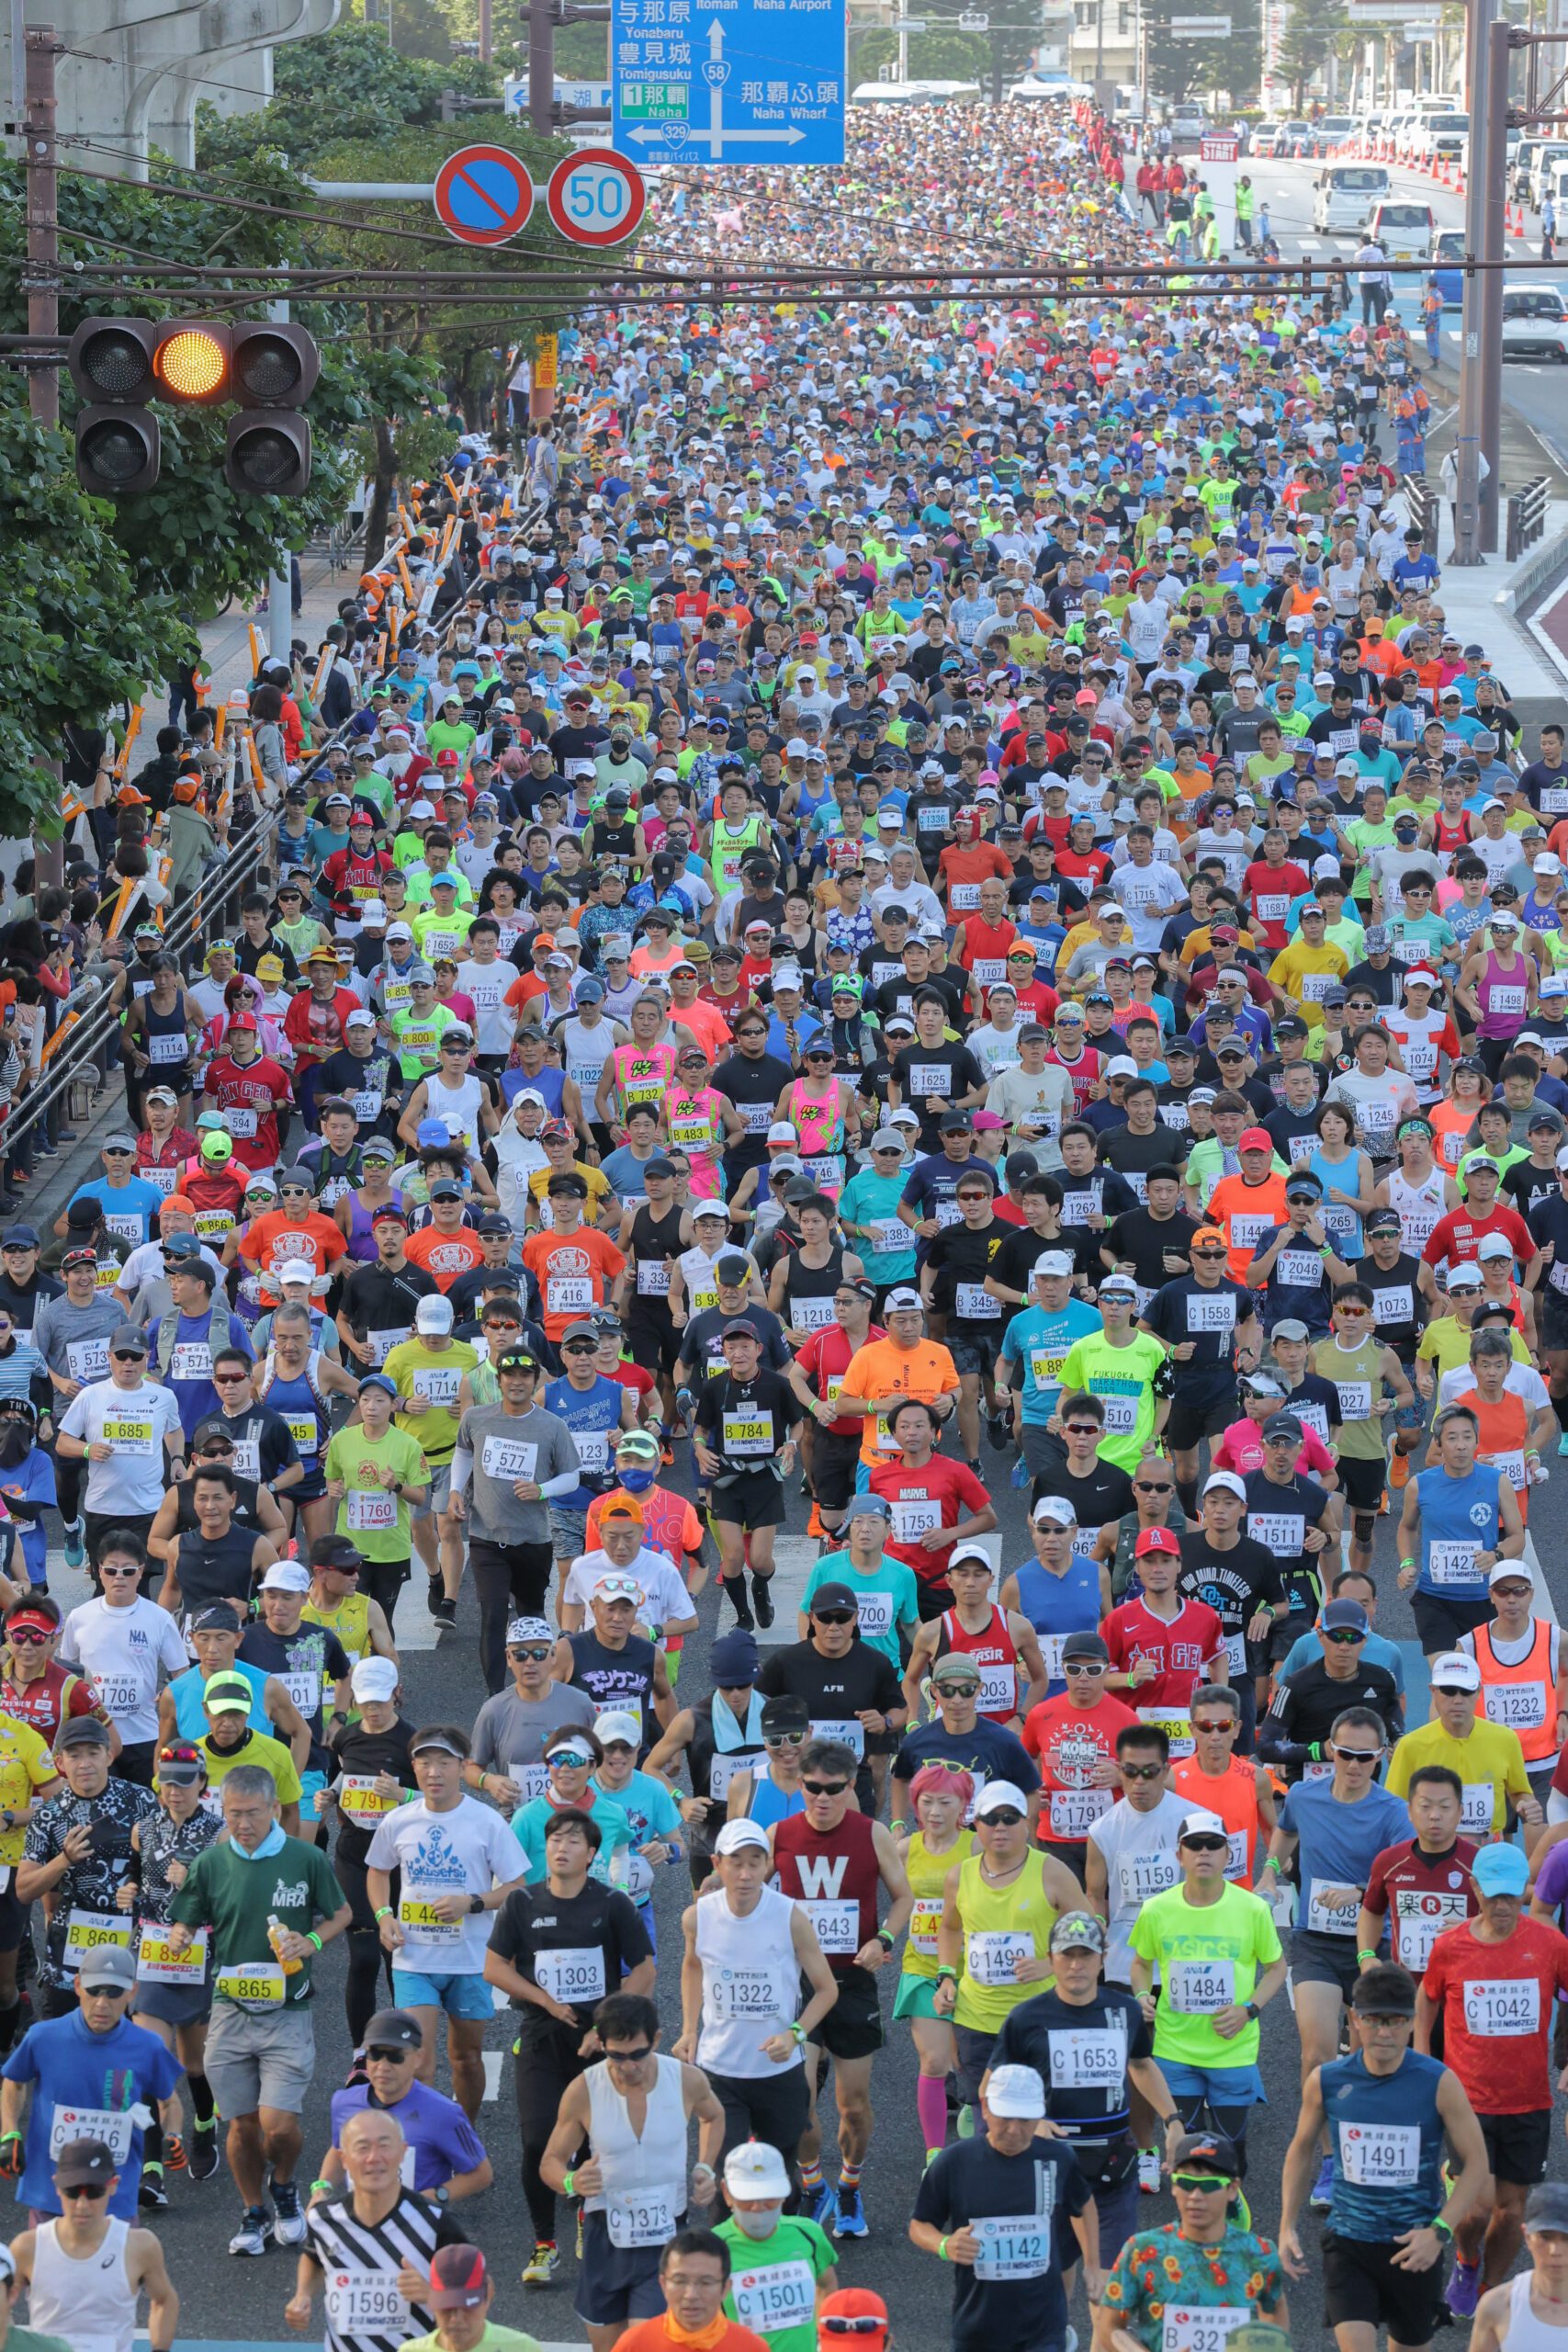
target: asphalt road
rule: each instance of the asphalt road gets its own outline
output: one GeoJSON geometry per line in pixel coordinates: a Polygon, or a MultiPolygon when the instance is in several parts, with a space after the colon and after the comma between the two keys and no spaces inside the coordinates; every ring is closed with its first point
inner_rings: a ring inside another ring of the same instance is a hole
{"type": "MultiPolygon", "coordinates": [[[[1323,166],[1314,160],[1273,161],[1246,163],[1262,203],[1267,203],[1273,230],[1284,260],[1348,258],[1360,242],[1356,236],[1319,234],[1313,226],[1314,181],[1323,166]]],[[[1568,403],[1564,398],[1564,368],[1545,360],[1505,365],[1503,376],[1505,403],[1542,440],[1558,466],[1568,468],[1568,403]]],[[[1434,183],[1428,175],[1388,165],[1393,196],[1430,203],[1439,231],[1464,227],[1464,197],[1434,183]]],[[[1418,328],[1420,279],[1395,279],[1397,309],[1418,328]]],[[[1539,226],[1533,215],[1526,213],[1526,227],[1534,233],[1507,240],[1509,256],[1521,260],[1540,255],[1539,226]]],[[[1458,367],[1460,312],[1453,309],[1444,315],[1444,365],[1458,367]]],[[[1518,281],[1568,285],[1568,259],[1563,260],[1561,278],[1535,270],[1518,281]]]]}
{"type": "MultiPolygon", "coordinates": [[[[873,2283],[888,2297],[901,2342],[914,2352],[938,2352],[946,2343],[947,2281],[907,2242],[906,2226],[921,2154],[914,2103],[915,2066],[905,2027],[893,2025],[873,2084],[878,2120],[863,2187],[872,2236],[844,2248],[844,2283],[873,2283]]],[[[181,2345],[239,2344],[263,2348],[286,2338],[281,2312],[292,2290],[293,2256],[276,2250],[261,2260],[231,2259],[225,2251],[238,2206],[225,2168],[209,2183],[173,2182],[171,2209],[157,2222],[184,2301],[181,2345]]],[[[506,2036],[499,2018],[490,2038],[490,2092],[479,2122],[496,2170],[497,2185],[462,2210],[502,2281],[497,2318],[556,2344],[582,2340],[571,2309],[572,2262],[554,2290],[526,2292],[515,2282],[532,2244],[517,2182],[518,2145],[506,2036]]],[[[1253,2128],[1251,2189],[1258,2226],[1268,2232],[1278,2219],[1278,2179],[1294,2117],[1299,2060],[1289,2012],[1281,2001],[1266,2012],[1262,2065],[1271,2101],[1253,2128]]],[[[465,1591],[457,1631],[435,1647],[404,1649],[409,1716],[471,1721],[482,1697],[476,1656],[477,1616],[465,1591]]],[[[329,2094],[343,2079],[350,2053],[341,2004],[341,1964],[331,1950],[319,1973],[317,2072],[307,2111],[305,2179],[312,2177],[323,2147],[329,2094]]],[[[987,1451],[985,1464],[999,1514],[1001,1560],[1010,1569],[1028,1555],[1022,1494],[1008,1483],[1009,1461],[987,1451]]],[[[679,1694],[706,1692],[705,1657],[719,1618],[716,1588],[710,1586],[700,1602],[701,1629],[685,1646],[679,1694]]],[[[1380,1534],[1380,1568],[1388,1597],[1379,1615],[1380,1631],[1404,1640],[1413,1634],[1407,1605],[1393,1589],[1393,1541],[1387,1526],[1380,1534]]],[[[676,1952],[686,1874],[674,1868],[661,1873],[655,1905],[660,1950],[676,1952]]],[[[1330,2344],[1309,2290],[1299,2296],[1295,2338],[1304,2347],[1330,2344]]],[[[678,1973],[665,1959],[658,1994],[668,2041],[678,2030],[678,1973]]],[[[780,1598],[802,1582],[812,1547],[797,1540],[781,1569],[780,1598]]],[[[66,1575],[55,1555],[51,1583],[65,1605],[85,1595],[85,1580],[66,1575]]],[[[408,1598],[402,1632],[430,1643],[422,1601],[408,1598]]],[[[1414,1720],[1426,1713],[1419,1653],[1412,1642],[1409,1657],[1417,1690],[1414,1720]]],[[[1148,2222],[1171,2217],[1168,2197],[1144,2200],[1148,2222]]],[[[796,1497],[790,1515],[798,1533],[806,1515],[796,1497]]],[[[895,1980],[890,1970],[884,1985],[885,2007],[890,2011],[895,1980]]],[[[1553,2163],[1568,2177],[1562,2141],[1553,2163]]],[[[778,1611],[783,1624],[793,1623],[793,1607],[778,1611]]],[[[831,2131],[830,2096],[823,2113],[831,2131]]]]}

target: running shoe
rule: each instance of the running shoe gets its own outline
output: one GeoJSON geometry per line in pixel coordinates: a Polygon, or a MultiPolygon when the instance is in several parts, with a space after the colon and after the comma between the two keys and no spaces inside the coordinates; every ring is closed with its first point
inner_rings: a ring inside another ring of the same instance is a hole
{"type": "Polygon", "coordinates": [[[139,2210],[149,2211],[165,2210],[170,2203],[164,2181],[164,2167],[160,2162],[143,2165],[138,2191],[139,2210]]]}
{"type": "Polygon", "coordinates": [[[1161,2186],[1161,2159],[1158,2148],[1145,2148],[1138,2151],[1138,2186],[1143,2194],[1157,2194],[1161,2186]]]}
{"type": "Polygon", "coordinates": [[[807,2217],[826,2231],[836,2228],[839,2215],[839,2193],[834,2185],[824,2180],[816,2189],[805,2192],[804,2209],[807,2217]]]}
{"type": "Polygon", "coordinates": [[[859,2187],[840,2183],[837,2192],[838,2211],[833,2234],[839,2238],[864,2238],[870,2235],[859,2187]]]}
{"type": "Polygon", "coordinates": [[[83,1521],[79,1519],[67,1524],[64,1529],[64,1561],[67,1567],[79,1571],[85,1565],[85,1526],[83,1521]]]}
{"type": "Polygon", "coordinates": [[[1469,2317],[1475,2312],[1479,2300],[1480,2264],[1457,2258],[1443,2298],[1450,2312],[1456,2317],[1469,2317]]]}
{"type": "Polygon", "coordinates": [[[456,1629],[457,1619],[457,1603],[455,1600],[446,1596],[433,1604],[431,1614],[435,1624],[442,1631],[456,1629]]]}
{"type": "Polygon", "coordinates": [[[273,2222],[265,2206],[258,2205],[243,2211],[240,2226],[229,2242],[230,2256],[260,2256],[265,2254],[274,2237],[273,2222]]]}
{"type": "Polygon", "coordinates": [[[758,1626],[766,1629],[774,1623],[774,1612],[771,1591],[771,1580],[753,1574],[751,1579],[751,1598],[758,1626]]]}
{"type": "Polygon", "coordinates": [[[1008,1416],[1000,1411],[987,1415],[987,1429],[988,1440],[992,1449],[1001,1453],[1007,1451],[1010,1442],[1011,1433],[1008,1416]]]}
{"type": "Polygon", "coordinates": [[[521,2282],[525,2287],[547,2288],[552,2285],[559,2264],[559,2256],[558,2246],[552,2242],[537,2242],[521,2275],[521,2282]]]}
{"type": "Polygon", "coordinates": [[[273,2179],[270,2185],[274,2202],[276,2236],[281,2245],[298,2245],[305,2242],[307,2233],[307,2222],[297,2185],[293,2182],[279,2183],[273,2179]]]}
{"type": "Polygon", "coordinates": [[[167,2134],[164,2140],[164,2167],[170,2173],[187,2169],[187,2154],[182,2138],[176,2134],[167,2134]]]}
{"type": "Polygon", "coordinates": [[[1330,2210],[1334,2182],[1334,2168],[1332,2159],[1326,2155],[1321,2161],[1319,2170],[1310,2194],[1309,2203],[1312,2211],[1322,2213],[1330,2210]]]}
{"type": "Polygon", "coordinates": [[[193,2181],[204,2181],[213,2176],[219,2168],[219,2154],[216,2120],[204,2124],[198,2120],[194,2126],[189,2153],[189,2173],[193,2181]]]}

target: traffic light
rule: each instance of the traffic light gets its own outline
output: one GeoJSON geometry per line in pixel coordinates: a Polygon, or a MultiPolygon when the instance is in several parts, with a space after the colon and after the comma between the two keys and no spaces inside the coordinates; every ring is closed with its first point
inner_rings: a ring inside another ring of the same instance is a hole
{"type": "Polygon", "coordinates": [[[296,410],[314,388],[321,368],[313,339],[301,328],[268,322],[227,323],[197,319],[91,318],[76,329],[66,362],[83,405],[76,423],[77,473],[83,487],[100,495],[122,495],[150,490],[159,479],[162,435],[151,401],[163,399],[183,407],[215,406],[236,399],[245,405],[228,425],[224,478],[238,495],[299,495],[309,485],[311,458],[310,425],[296,410]]]}
{"type": "Polygon", "coordinates": [[[231,380],[232,395],[245,405],[228,425],[225,475],[230,486],[241,495],[299,495],[308,488],[311,468],[311,435],[309,421],[299,410],[315,387],[321,364],[313,339],[301,328],[275,322],[242,323],[233,328],[231,380]]]}

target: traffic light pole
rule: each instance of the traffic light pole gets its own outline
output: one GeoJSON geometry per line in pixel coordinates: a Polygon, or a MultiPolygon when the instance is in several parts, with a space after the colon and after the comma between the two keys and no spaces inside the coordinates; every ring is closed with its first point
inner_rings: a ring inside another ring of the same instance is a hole
{"type": "MultiPolygon", "coordinates": [[[[270,652],[275,659],[291,667],[292,616],[292,561],[287,548],[274,566],[268,583],[268,630],[270,652]]],[[[286,296],[268,304],[268,314],[274,322],[288,324],[290,318],[290,301],[286,296]]]]}
{"type": "MultiPolygon", "coordinates": [[[[58,198],[55,62],[60,50],[53,26],[28,26],[25,36],[25,116],[23,127],[25,161],[26,260],[28,334],[41,342],[59,335],[58,198]]],[[[49,427],[58,426],[60,416],[59,373],[53,365],[35,365],[28,369],[29,409],[33,421],[49,427]]],[[[63,837],[46,837],[34,830],[36,876],[41,888],[53,888],[64,883],[63,837]]],[[[50,763],[57,786],[62,782],[59,763],[50,763]]]]}

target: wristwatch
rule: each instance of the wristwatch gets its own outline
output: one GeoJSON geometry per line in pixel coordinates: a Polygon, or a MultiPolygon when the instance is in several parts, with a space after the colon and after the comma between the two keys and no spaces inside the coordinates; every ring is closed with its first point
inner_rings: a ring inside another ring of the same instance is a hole
{"type": "Polygon", "coordinates": [[[1245,2004],[1245,2011],[1249,2019],[1256,2021],[1260,2018],[1260,2008],[1256,2001],[1250,2000],[1245,2004]]]}
{"type": "Polygon", "coordinates": [[[1454,2236],[1453,2227],[1439,2214],[1428,2225],[1443,2244],[1450,2244],[1454,2236]]]}
{"type": "Polygon", "coordinates": [[[468,1901],[468,1908],[470,1915],[476,1915],[483,1911],[485,1906],[482,1895],[478,1893],[471,1893],[468,1901]]]}

